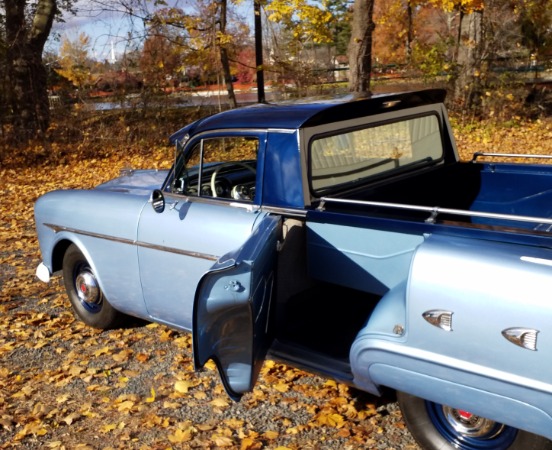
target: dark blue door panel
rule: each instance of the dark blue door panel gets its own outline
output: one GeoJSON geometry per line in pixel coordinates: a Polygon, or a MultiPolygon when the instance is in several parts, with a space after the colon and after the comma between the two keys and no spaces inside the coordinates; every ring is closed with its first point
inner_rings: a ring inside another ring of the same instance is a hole
{"type": "Polygon", "coordinates": [[[213,359],[217,365],[224,385],[231,398],[237,399],[244,393],[251,390],[255,382],[268,346],[267,329],[273,288],[274,272],[277,253],[277,244],[281,229],[280,217],[266,216],[243,246],[238,250],[220,258],[218,263],[202,278],[197,291],[194,308],[193,329],[194,356],[196,368],[201,368],[209,359],[213,359]]]}

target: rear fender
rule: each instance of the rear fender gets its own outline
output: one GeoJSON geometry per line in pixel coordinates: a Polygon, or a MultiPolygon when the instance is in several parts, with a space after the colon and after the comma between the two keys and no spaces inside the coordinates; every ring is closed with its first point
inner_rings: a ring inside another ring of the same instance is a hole
{"type": "Polygon", "coordinates": [[[552,303],[549,298],[552,287],[552,250],[540,248],[435,235],[428,238],[415,253],[408,283],[404,284],[401,292],[393,290],[384,296],[351,348],[350,358],[355,385],[374,394],[384,385],[431,401],[466,410],[478,415],[544,436],[552,439],[552,335],[549,331],[552,314],[552,303]],[[525,329],[534,339],[525,339],[526,348],[519,345],[523,339],[507,338],[509,330],[517,328],[525,329]]]}

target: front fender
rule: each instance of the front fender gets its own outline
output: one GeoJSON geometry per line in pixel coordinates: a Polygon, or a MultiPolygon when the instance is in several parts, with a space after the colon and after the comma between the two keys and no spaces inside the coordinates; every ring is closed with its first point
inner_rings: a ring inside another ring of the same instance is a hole
{"type": "Polygon", "coordinates": [[[95,273],[100,286],[114,308],[125,313],[142,317],[146,314],[139,276],[136,240],[138,219],[141,211],[148,203],[148,197],[100,190],[68,190],[51,192],[39,198],[35,205],[35,221],[43,262],[50,272],[54,273],[62,268],[63,254],[70,243],[77,245],[90,264],[95,273]]]}

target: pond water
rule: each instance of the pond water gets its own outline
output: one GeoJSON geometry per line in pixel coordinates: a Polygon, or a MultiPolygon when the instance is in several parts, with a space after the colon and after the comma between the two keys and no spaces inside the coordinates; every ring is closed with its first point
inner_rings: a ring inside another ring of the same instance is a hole
{"type": "MultiPolygon", "coordinates": [[[[165,99],[155,99],[149,102],[148,105],[156,106],[165,105],[170,105],[174,107],[179,107],[209,105],[219,105],[227,106],[229,103],[227,95],[225,91],[203,91],[203,92],[175,97],[168,97],[165,99]]],[[[89,102],[85,103],[85,108],[97,111],[105,111],[119,109],[125,109],[140,108],[144,105],[139,97],[128,97],[123,101],[105,101],[89,102]]],[[[256,103],[258,98],[256,92],[241,92],[236,94],[237,103],[241,105],[256,103]]],[[[269,92],[265,94],[266,101],[283,100],[284,95],[269,92]]]]}

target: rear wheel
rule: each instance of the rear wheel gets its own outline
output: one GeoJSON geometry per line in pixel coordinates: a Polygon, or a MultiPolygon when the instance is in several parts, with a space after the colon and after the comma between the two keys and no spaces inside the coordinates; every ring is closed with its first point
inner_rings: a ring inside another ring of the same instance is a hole
{"type": "Polygon", "coordinates": [[[540,436],[505,425],[470,413],[466,411],[431,402],[402,392],[397,392],[397,397],[405,422],[416,441],[426,450],[552,450],[552,441],[540,436]]]}
{"type": "Polygon", "coordinates": [[[89,263],[76,245],[71,244],[68,248],[64,256],[63,263],[63,275],[65,288],[75,313],[84,323],[93,327],[103,329],[113,328],[121,325],[125,316],[121,313],[114,309],[105,297],[100,287],[97,279],[89,263]]]}

